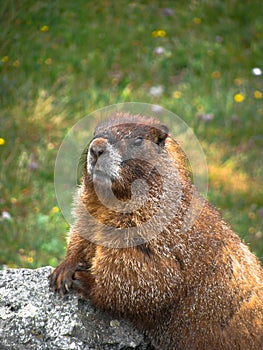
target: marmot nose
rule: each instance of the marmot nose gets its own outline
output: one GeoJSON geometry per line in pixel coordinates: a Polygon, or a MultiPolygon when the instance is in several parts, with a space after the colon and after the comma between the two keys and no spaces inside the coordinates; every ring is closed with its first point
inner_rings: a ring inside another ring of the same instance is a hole
{"type": "Polygon", "coordinates": [[[105,153],[107,146],[107,140],[103,138],[96,138],[92,143],[90,147],[90,152],[92,156],[96,159],[97,159],[104,153],[105,153]]]}

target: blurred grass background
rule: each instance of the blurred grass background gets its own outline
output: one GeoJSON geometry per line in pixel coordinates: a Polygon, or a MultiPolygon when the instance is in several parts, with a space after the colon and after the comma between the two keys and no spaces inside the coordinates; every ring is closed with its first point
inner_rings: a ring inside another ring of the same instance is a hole
{"type": "MultiPolygon", "coordinates": [[[[260,0],[246,1],[229,0],[176,2],[172,1],[132,1],[82,0],[72,1],[2,0],[0,10],[1,15],[0,50],[0,146],[1,168],[0,199],[0,265],[34,267],[50,264],[55,266],[64,256],[66,234],[68,227],[57,206],[53,184],[54,165],[58,148],[66,133],[76,121],[94,110],[115,103],[132,101],[158,104],[180,116],[194,131],[205,151],[209,170],[209,199],[222,213],[225,218],[259,257],[263,258],[263,192],[262,188],[263,98],[262,54],[263,50],[262,4],[260,0]]],[[[92,130],[88,130],[86,136],[90,136],[92,130]]]]}

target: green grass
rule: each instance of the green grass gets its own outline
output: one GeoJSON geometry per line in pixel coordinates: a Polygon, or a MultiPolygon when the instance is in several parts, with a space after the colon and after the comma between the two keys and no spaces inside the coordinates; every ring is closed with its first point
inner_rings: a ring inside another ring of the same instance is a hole
{"type": "Polygon", "coordinates": [[[263,77],[252,75],[252,67],[262,68],[263,36],[262,26],[263,10],[260,0],[248,2],[232,1],[190,1],[185,3],[170,1],[93,1],[25,1],[4,0],[1,4],[0,98],[1,118],[0,138],[6,141],[0,148],[1,165],[0,210],[10,213],[12,220],[0,220],[0,265],[34,267],[49,264],[56,265],[64,254],[67,225],[57,208],[53,184],[54,165],[58,148],[66,133],[76,121],[93,111],[110,104],[132,101],[159,104],[177,114],[193,128],[206,153],[210,178],[208,197],[233,227],[249,244],[259,257],[263,258],[263,200],[262,179],[263,107],[262,103],[263,77]],[[150,87],[163,85],[163,94],[155,97],[149,94],[150,87]],[[164,54],[156,55],[156,47],[164,47],[164,54]],[[213,119],[209,122],[204,120],[206,114],[213,114],[213,119]],[[238,93],[245,98],[242,102],[235,102],[238,93]]]}

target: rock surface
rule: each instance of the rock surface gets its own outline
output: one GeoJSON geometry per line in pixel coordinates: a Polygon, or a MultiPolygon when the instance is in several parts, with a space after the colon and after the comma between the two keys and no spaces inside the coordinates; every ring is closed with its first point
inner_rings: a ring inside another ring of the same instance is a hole
{"type": "Polygon", "coordinates": [[[129,323],[123,320],[118,320],[109,315],[97,310],[88,302],[81,300],[76,294],[72,293],[62,298],[48,288],[48,277],[53,269],[52,267],[44,267],[35,270],[25,269],[9,269],[0,271],[0,349],[7,350],[13,349],[18,350],[38,349],[55,350],[82,350],[141,349],[150,349],[150,345],[144,339],[143,335],[139,334],[129,323]]]}

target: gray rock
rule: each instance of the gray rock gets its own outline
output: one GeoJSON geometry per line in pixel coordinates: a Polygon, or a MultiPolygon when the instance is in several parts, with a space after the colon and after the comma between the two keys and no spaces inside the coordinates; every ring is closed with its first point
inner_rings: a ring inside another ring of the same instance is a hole
{"type": "Polygon", "coordinates": [[[144,336],[138,333],[127,321],[116,319],[109,315],[94,308],[90,303],[79,298],[77,294],[71,293],[62,298],[56,293],[49,289],[48,275],[52,272],[53,267],[45,267],[34,270],[26,269],[9,269],[0,271],[0,349],[26,350],[30,349],[63,350],[90,350],[150,349],[150,345],[144,340],[144,336]]]}

